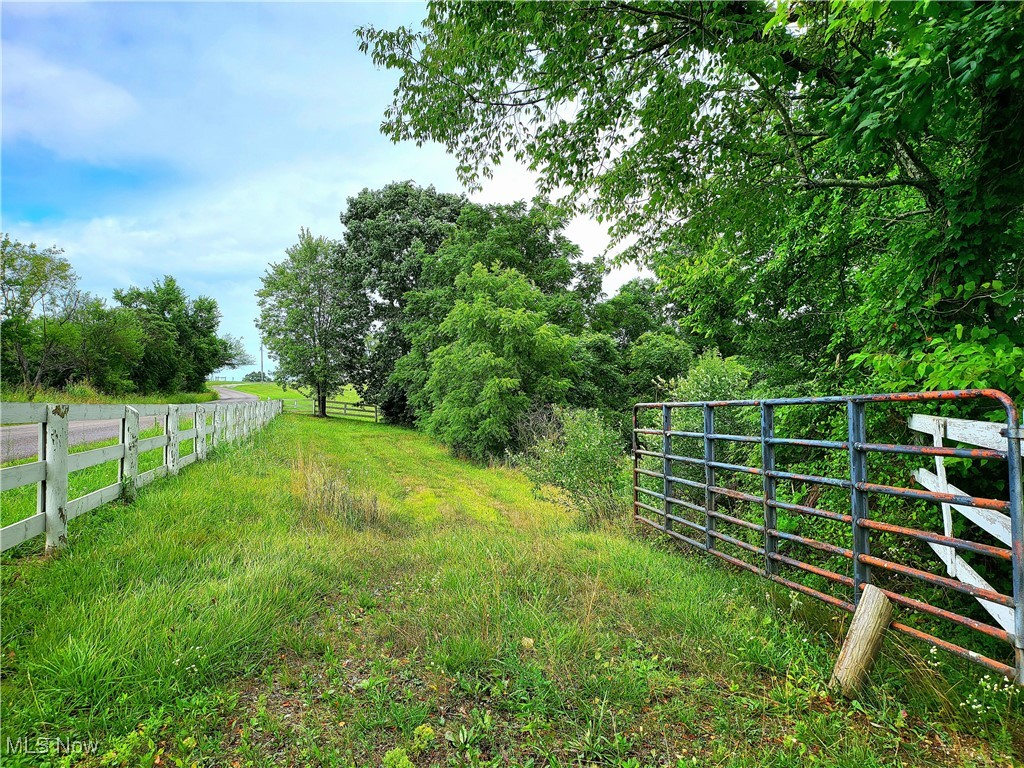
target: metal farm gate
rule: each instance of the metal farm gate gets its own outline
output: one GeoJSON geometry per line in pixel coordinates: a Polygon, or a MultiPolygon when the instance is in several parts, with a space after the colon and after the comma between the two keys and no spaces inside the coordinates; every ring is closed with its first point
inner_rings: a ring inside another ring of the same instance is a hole
{"type": "Polygon", "coordinates": [[[992,389],[936,392],[707,402],[640,403],[633,408],[633,517],[677,539],[832,606],[852,613],[865,585],[873,582],[901,611],[889,628],[976,662],[1020,684],[1024,684],[1024,525],[1021,472],[1022,439],[1017,410],[1008,395],[992,389]],[[986,478],[990,498],[972,495],[947,483],[946,461],[986,478]],[[998,409],[999,422],[966,420],[906,410],[940,409],[965,400],[976,410],[998,409]],[[929,436],[931,445],[869,442],[869,423],[873,434],[891,431],[894,425],[929,436]],[[806,434],[778,434],[775,423],[792,418],[833,439],[812,439],[806,434]],[[982,640],[987,652],[999,657],[1003,642],[1013,648],[1013,665],[968,648],[975,632],[995,640],[982,640]],[[930,546],[946,575],[922,569],[922,557],[933,556],[917,542],[930,546]],[[809,460],[830,467],[828,476],[790,470],[809,460]],[[906,466],[915,457],[935,461],[935,472],[906,466]],[[977,610],[975,599],[995,623],[963,615],[977,610]],[[904,485],[871,482],[878,475],[906,480],[904,485]],[[994,588],[978,569],[1001,586],[994,588]]]}

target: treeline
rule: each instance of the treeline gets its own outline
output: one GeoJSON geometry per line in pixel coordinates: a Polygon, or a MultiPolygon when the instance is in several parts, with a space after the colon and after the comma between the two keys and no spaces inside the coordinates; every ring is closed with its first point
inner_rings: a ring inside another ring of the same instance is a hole
{"type": "Polygon", "coordinates": [[[252,363],[238,339],[218,335],[220,314],[216,300],[205,296],[190,299],[173,277],[166,276],[148,288],[133,287],[113,292],[114,306],[79,289],[77,276],[59,248],[40,248],[11,239],[5,233],[2,240],[0,287],[2,294],[2,342],[0,346],[0,379],[5,389],[20,387],[31,393],[41,388],[64,388],[71,382],[87,381],[107,395],[197,392],[204,389],[207,377],[218,368],[252,363]]]}
{"type": "Polygon", "coordinates": [[[351,199],[341,217],[347,234],[337,243],[304,231],[284,262],[272,266],[263,279],[259,324],[282,381],[311,387],[323,399],[353,383],[365,399],[378,403],[389,421],[420,426],[463,454],[482,460],[522,446],[530,412],[558,404],[597,409],[619,424],[633,401],[658,397],[670,380],[686,373],[694,357],[694,340],[680,329],[667,298],[651,280],[634,280],[610,299],[601,294],[604,263],[583,261],[579,247],[564,237],[565,214],[544,201],[485,206],[407,182],[365,191],[351,199]]]}

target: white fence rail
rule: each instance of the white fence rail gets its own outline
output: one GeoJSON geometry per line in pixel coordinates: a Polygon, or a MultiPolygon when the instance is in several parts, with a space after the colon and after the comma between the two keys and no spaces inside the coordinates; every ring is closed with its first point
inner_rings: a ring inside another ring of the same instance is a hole
{"type": "MultiPolygon", "coordinates": [[[[996,450],[1007,450],[1007,441],[1004,424],[913,414],[908,423],[912,430],[931,436],[934,447],[941,448],[950,442],[996,450]]],[[[957,512],[1003,544],[1012,545],[1011,517],[999,511],[953,503],[942,503],[943,536],[950,537],[955,536],[953,511],[957,512]]],[[[954,548],[928,542],[930,547],[944,564],[949,576],[972,586],[994,592],[992,585],[973,569],[954,548]]],[[[935,473],[921,467],[915,471],[915,482],[930,491],[966,497],[970,495],[947,481],[944,456],[935,456],[935,473]]],[[[1015,616],[1012,608],[978,598],[980,604],[1006,632],[1015,633],[1015,616]]],[[[1020,449],[1024,456],[1024,444],[1020,449]]]]}
{"type": "Polygon", "coordinates": [[[0,468],[0,491],[37,484],[36,513],[0,529],[0,551],[5,551],[33,537],[45,534],[47,552],[62,546],[67,542],[67,523],[72,519],[118,498],[126,487],[136,489],[168,474],[174,474],[195,461],[205,459],[209,448],[239,440],[261,427],[282,412],[282,401],[253,401],[179,405],[75,405],[28,403],[0,403],[0,424],[39,424],[39,445],[36,461],[0,468]],[[101,420],[120,420],[119,442],[114,445],[69,454],[69,422],[84,422],[101,420]],[[68,499],[68,474],[111,461],[118,461],[117,481],[78,498],[68,499]],[[141,474],[138,470],[140,453],[163,448],[162,464],[141,474]],[[153,417],[164,433],[139,440],[140,418],[153,417]],[[181,455],[182,442],[194,440],[194,451],[181,455]],[[190,429],[180,430],[183,418],[193,421],[190,429]]]}

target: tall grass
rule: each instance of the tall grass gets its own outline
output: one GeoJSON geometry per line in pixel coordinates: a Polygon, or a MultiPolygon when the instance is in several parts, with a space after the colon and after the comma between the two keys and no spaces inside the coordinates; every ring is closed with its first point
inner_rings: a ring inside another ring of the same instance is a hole
{"type": "Polygon", "coordinates": [[[4,402],[47,402],[81,404],[161,404],[168,403],[187,404],[207,402],[217,399],[217,394],[212,391],[164,393],[145,395],[134,393],[111,395],[100,392],[87,381],[72,382],[64,389],[42,388],[38,389],[0,385],[0,399],[4,402]]]}

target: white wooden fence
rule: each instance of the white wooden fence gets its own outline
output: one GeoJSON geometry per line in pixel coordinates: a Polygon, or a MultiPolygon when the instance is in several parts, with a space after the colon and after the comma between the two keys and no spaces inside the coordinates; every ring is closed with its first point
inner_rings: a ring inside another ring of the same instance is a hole
{"type": "Polygon", "coordinates": [[[67,543],[67,522],[121,496],[125,487],[136,489],[168,474],[173,475],[195,461],[205,459],[209,448],[241,439],[282,413],[281,400],[177,405],[74,405],[31,403],[0,403],[0,424],[39,424],[37,461],[0,468],[0,491],[37,484],[36,513],[0,529],[0,551],[5,551],[35,536],[45,534],[47,552],[67,543]],[[120,420],[119,442],[115,445],[69,454],[69,422],[88,422],[101,420],[120,420]],[[68,477],[70,473],[112,461],[118,461],[117,482],[77,498],[68,499],[68,477]],[[138,472],[140,454],[163,447],[161,464],[143,473],[138,472]],[[163,423],[163,434],[140,439],[140,418],[155,417],[156,423],[163,423]],[[194,439],[194,452],[181,456],[181,443],[194,439]],[[190,417],[194,423],[190,429],[179,430],[182,417],[190,417]]]}
{"type": "MultiPolygon", "coordinates": [[[[942,447],[949,442],[996,450],[1006,450],[1005,424],[913,414],[908,423],[912,430],[929,435],[934,446],[942,447]]],[[[955,536],[953,512],[957,512],[1006,546],[1012,546],[1011,517],[999,511],[952,503],[942,503],[944,536],[955,536]]],[[[944,564],[949,576],[972,586],[993,591],[993,587],[960,556],[954,548],[928,542],[931,548],[944,564]]],[[[972,495],[950,484],[947,479],[944,457],[935,456],[935,473],[921,467],[915,471],[915,481],[929,491],[966,496],[972,495]]],[[[1015,630],[1015,616],[1012,608],[978,598],[980,604],[1004,630],[1012,634],[1015,630]]],[[[1024,456],[1024,444],[1020,450],[1024,456]]]]}

